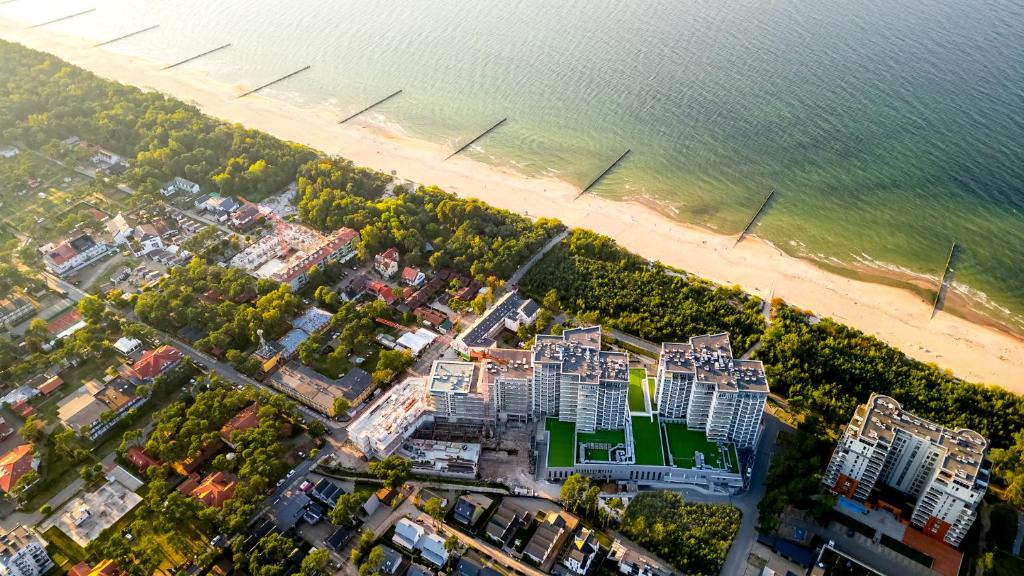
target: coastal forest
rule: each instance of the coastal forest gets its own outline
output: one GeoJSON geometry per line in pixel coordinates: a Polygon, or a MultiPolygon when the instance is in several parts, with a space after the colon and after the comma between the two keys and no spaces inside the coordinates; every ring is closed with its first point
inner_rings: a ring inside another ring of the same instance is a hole
{"type": "MultiPolygon", "coordinates": [[[[584,322],[598,322],[652,341],[682,340],[694,335],[729,331],[736,356],[754,348],[753,357],[764,362],[772,392],[799,424],[795,433],[781,437],[787,453],[769,469],[768,492],[761,504],[760,527],[769,532],[784,504],[813,508],[825,462],[854,409],[874,392],[890,395],[910,411],[950,427],[969,427],[990,438],[995,493],[1017,507],[1024,507],[1024,397],[997,387],[964,381],[937,367],[919,362],[874,337],[826,318],[820,319],[780,301],[772,302],[766,323],[762,301],[735,287],[723,287],[631,254],[609,238],[576,229],[523,278],[521,289],[548,308],[584,322]]],[[[60,142],[73,134],[133,160],[123,179],[146,197],[172,176],[183,176],[222,193],[260,199],[298,180],[298,219],[323,231],[346,225],[359,231],[363,258],[395,245],[408,261],[482,277],[505,278],[563,228],[557,220],[530,220],[474,200],[461,199],[433,187],[388,189],[389,177],[243,127],[220,122],[177,100],[108,82],[48,55],[0,41],[0,138],[58,155],[60,142]]],[[[189,324],[209,331],[200,347],[239,351],[254,346],[259,328],[273,336],[300,307],[295,296],[197,260],[166,278],[161,289],[139,297],[134,311],[145,321],[172,331],[189,324]]],[[[665,534],[686,534],[686,524],[696,516],[679,513],[654,534],[655,516],[678,508],[678,503],[654,502],[624,520],[628,534],[662,554],[665,534]]]]}

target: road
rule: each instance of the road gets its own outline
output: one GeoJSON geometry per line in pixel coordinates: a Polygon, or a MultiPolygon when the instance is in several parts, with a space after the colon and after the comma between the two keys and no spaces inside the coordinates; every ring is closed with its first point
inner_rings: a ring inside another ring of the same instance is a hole
{"type": "Polygon", "coordinates": [[[511,277],[505,283],[506,288],[517,285],[524,275],[549,251],[568,236],[570,230],[566,229],[558,235],[550,240],[536,253],[513,273],[511,277]]]}
{"type": "Polygon", "coordinates": [[[654,354],[660,354],[661,350],[660,346],[654,343],[610,327],[603,326],[602,331],[607,333],[617,340],[624,343],[644,350],[654,354]]]}

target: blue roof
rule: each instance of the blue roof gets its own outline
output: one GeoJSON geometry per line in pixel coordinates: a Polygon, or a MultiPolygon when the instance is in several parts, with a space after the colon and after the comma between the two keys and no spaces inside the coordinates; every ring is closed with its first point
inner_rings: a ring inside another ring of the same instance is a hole
{"type": "Polygon", "coordinates": [[[778,554],[804,567],[810,566],[813,561],[813,554],[811,550],[780,538],[775,542],[775,549],[778,554]]]}

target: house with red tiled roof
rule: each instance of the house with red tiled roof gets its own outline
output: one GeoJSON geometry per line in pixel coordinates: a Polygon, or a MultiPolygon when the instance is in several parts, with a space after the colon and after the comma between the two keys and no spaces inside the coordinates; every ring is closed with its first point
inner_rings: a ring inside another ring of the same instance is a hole
{"type": "Polygon", "coordinates": [[[82,321],[80,312],[76,307],[48,321],[47,327],[47,333],[49,337],[54,337],[68,330],[73,326],[82,321]]]}
{"type": "Polygon", "coordinates": [[[108,251],[107,245],[103,241],[98,242],[91,236],[87,234],[83,234],[68,239],[56,246],[48,245],[42,248],[44,264],[56,275],[61,276],[75,271],[106,255],[108,251]]]}
{"type": "Polygon", "coordinates": [[[30,471],[37,469],[39,460],[34,457],[32,444],[23,444],[10,451],[0,458],[0,490],[6,493],[10,493],[22,477],[30,471]]]}
{"type": "Polygon", "coordinates": [[[205,446],[197,453],[184,459],[172,464],[175,471],[182,475],[187,475],[195,471],[205,462],[224,447],[220,440],[214,440],[205,446]]]}
{"type": "Polygon", "coordinates": [[[222,507],[225,502],[233,496],[237,482],[237,478],[228,472],[218,471],[206,477],[201,484],[192,490],[191,495],[201,501],[208,507],[218,508],[222,507]]]}
{"type": "Polygon", "coordinates": [[[245,408],[224,424],[220,430],[220,436],[227,445],[233,448],[235,447],[231,440],[232,433],[236,431],[245,431],[256,427],[259,423],[258,413],[259,405],[254,403],[245,408]]]}
{"type": "Polygon", "coordinates": [[[158,376],[179,363],[184,355],[171,345],[163,345],[156,349],[144,352],[140,359],[131,366],[131,375],[139,380],[144,381],[152,380],[158,376]]]}
{"type": "Polygon", "coordinates": [[[133,465],[140,473],[145,473],[151,467],[160,465],[162,463],[148,454],[145,450],[138,446],[133,446],[128,448],[125,454],[125,459],[133,465]]]}
{"type": "Polygon", "coordinates": [[[385,278],[391,278],[398,272],[399,258],[399,253],[396,247],[391,247],[385,251],[374,256],[374,267],[378,273],[385,278]]]}
{"type": "Polygon", "coordinates": [[[198,473],[192,471],[182,483],[178,485],[177,490],[180,493],[187,496],[192,494],[192,493],[200,484],[200,477],[198,473]]]}
{"type": "Polygon", "coordinates": [[[42,395],[49,395],[60,387],[63,383],[62,378],[58,375],[54,375],[49,378],[43,383],[38,386],[37,389],[42,395]]]}
{"type": "Polygon", "coordinates": [[[391,305],[398,300],[391,287],[384,283],[379,281],[370,281],[366,289],[376,294],[379,299],[383,300],[386,304],[391,305]]]}
{"type": "Polygon", "coordinates": [[[403,268],[401,275],[401,281],[405,284],[411,287],[419,287],[425,280],[425,274],[417,268],[409,266],[403,268]]]}

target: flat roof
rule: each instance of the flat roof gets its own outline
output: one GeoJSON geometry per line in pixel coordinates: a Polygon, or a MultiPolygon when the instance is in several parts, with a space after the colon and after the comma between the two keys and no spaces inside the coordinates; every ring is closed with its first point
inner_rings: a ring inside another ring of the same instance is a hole
{"type": "Polygon", "coordinates": [[[661,430],[657,414],[652,416],[631,416],[631,425],[633,437],[635,461],[637,465],[651,465],[660,466],[665,464],[662,446],[661,430]]]}
{"type": "Polygon", "coordinates": [[[664,423],[670,453],[672,456],[674,465],[679,468],[696,468],[695,452],[700,452],[703,456],[706,465],[733,472],[738,472],[738,461],[734,447],[730,444],[720,445],[709,440],[704,432],[687,429],[685,424],[673,423],[664,423]]]}
{"type": "Polygon", "coordinates": [[[476,391],[476,365],[471,362],[437,360],[433,365],[430,377],[429,388],[431,392],[463,394],[467,394],[476,391]]]}
{"type": "Polygon", "coordinates": [[[663,343],[659,363],[668,372],[691,374],[695,381],[714,384],[720,390],[733,391],[768,392],[768,385],[763,365],[760,361],[736,359],[733,354],[728,333],[690,337],[689,343],[669,342],[663,343]]]}
{"type": "Polygon", "coordinates": [[[641,368],[629,369],[629,382],[628,397],[629,409],[632,411],[647,411],[645,399],[644,387],[646,383],[647,374],[645,369],[641,368]]]}

